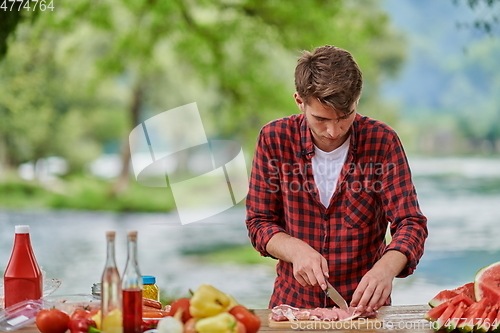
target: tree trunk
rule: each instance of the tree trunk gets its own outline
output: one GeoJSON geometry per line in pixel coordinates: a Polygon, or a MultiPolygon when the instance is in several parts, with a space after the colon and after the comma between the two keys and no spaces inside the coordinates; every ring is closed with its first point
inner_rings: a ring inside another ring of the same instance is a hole
{"type": "Polygon", "coordinates": [[[13,173],[14,169],[14,167],[11,163],[11,161],[8,154],[6,141],[5,139],[0,137],[0,181],[4,180],[13,173]]]}
{"type": "Polygon", "coordinates": [[[142,87],[140,83],[138,83],[133,90],[133,94],[131,103],[129,111],[130,121],[131,125],[123,144],[121,155],[122,164],[122,168],[119,176],[117,181],[113,184],[110,195],[114,197],[119,194],[126,190],[129,180],[131,152],[130,152],[128,136],[130,132],[139,122],[140,109],[142,101],[143,95],[142,87]]]}

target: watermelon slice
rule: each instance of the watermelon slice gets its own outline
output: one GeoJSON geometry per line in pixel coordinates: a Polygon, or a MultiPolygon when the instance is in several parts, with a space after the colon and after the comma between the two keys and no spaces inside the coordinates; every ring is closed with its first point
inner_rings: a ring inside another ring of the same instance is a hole
{"type": "Polygon", "coordinates": [[[479,270],[476,274],[474,282],[474,288],[475,296],[476,300],[480,300],[484,298],[488,298],[495,303],[500,303],[500,262],[496,262],[479,270]]]}
{"type": "Polygon", "coordinates": [[[463,315],[461,320],[459,320],[457,327],[462,333],[471,332],[477,324],[480,317],[485,311],[485,307],[489,305],[489,301],[487,299],[483,299],[482,301],[476,302],[469,306],[463,315]]]}
{"type": "Polygon", "coordinates": [[[469,297],[471,300],[476,301],[474,287],[474,282],[469,282],[471,283],[467,283],[462,286],[455,289],[454,291],[458,293],[458,294],[462,294],[469,297]]]}
{"type": "Polygon", "coordinates": [[[477,330],[480,332],[485,333],[489,331],[493,326],[495,324],[495,320],[497,316],[498,312],[498,305],[496,304],[492,306],[491,307],[489,313],[487,314],[483,320],[478,326],[477,330]]]}
{"type": "Polygon", "coordinates": [[[471,282],[452,290],[444,290],[440,292],[432,299],[428,303],[431,307],[435,307],[453,298],[458,295],[462,294],[467,296],[473,301],[475,300],[474,293],[474,283],[471,282]]]}
{"type": "Polygon", "coordinates": [[[483,311],[478,317],[478,319],[475,324],[474,329],[475,332],[479,331],[479,329],[487,317],[491,310],[491,305],[487,304],[489,305],[486,305],[483,311]]]}
{"type": "Polygon", "coordinates": [[[496,316],[496,317],[493,322],[491,328],[490,326],[490,331],[495,332],[500,332],[500,305],[496,316]]]}
{"type": "Polygon", "coordinates": [[[450,332],[456,329],[459,321],[462,317],[468,306],[466,303],[462,302],[458,304],[456,309],[453,313],[450,318],[445,325],[447,332],[450,332]]]}
{"type": "Polygon", "coordinates": [[[450,301],[448,301],[443,303],[429,310],[424,316],[425,319],[429,321],[436,321],[443,313],[447,308],[450,303],[450,301]]]}
{"type": "Polygon", "coordinates": [[[474,303],[469,297],[462,294],[463,295],[458,295],[431,309],[427,312],[424,316],[425,319],[431,321],[437,321],[440,317],[446,310],[449,306],[453,306],[454,307],[460,303],[464,303],[467,307],[474,303]]]}
{"type": "Polygon", "coordinates": [[[453,313],[457,310],[458,306],[457,304],[454,304],[450,301],[446,303],[447,305],[446,309],[444,311],[441,315],[433,324],[433,329],[437,331],[444,327],[450,322],[450,318],[452,318],[453,313]]]}

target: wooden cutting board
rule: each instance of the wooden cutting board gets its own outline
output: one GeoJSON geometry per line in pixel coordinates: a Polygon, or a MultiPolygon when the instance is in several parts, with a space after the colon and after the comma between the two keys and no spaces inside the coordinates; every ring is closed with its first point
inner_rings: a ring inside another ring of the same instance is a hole
{"type": "Polygon", "coordinates": [[[378,318],[358,318],[353,320],[339,321],[306,320],[286,321],[275,321],[271,319],[272,314],[270,314],[268,320],[268,324],[270,328],[275,328],[299,330],[327,330],[350,329],[379,329],[384,328],[384,321],[378,318]]]}

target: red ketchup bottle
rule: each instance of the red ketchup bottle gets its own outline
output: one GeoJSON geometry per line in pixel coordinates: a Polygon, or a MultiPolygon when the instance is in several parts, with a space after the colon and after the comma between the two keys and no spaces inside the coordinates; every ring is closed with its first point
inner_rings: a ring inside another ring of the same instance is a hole
{"type": "Polygon", "coordinates": [[[122,276],[123,310],[123,333],[142,333],[142,295],[143,283],[142,276],[139,269],[137,257],[137,231],[128,231],[127,252],[128,252],[126,266],[122,276]]]}
{"type": "Polygon", "coordinates": [[[5,308],[25,300],[35,300],[42,297],[43,287],[43,276],[34,254],[31,244],[29,230],[29,225],[17,225],[15,228],[15,238],[12,253],[4,274],[4,290],[5,308]]]}

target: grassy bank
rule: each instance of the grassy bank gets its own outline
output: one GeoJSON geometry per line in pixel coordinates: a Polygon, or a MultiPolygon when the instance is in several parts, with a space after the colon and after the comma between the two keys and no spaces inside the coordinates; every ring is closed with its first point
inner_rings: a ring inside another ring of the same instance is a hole
{"type": "Polygon", "coordinates": [[[112,195],[113,182],[82,175],[72,175],[47,184],[41,184],[35,181],[28,181],[13,177],[3,179],[0,183],[0,207],[15,209],[32,209],[41,208],[64,209],[120,211],[153,212],[165,212],[173,209],[175,204],[170,190],[165,188],[153,188],[141,186],[134,180],[130,180],[127,187],[123,192],[116,195],[112,195]]]}
{"type": "Polygon", "coordinates": [[[220,263],[232,263],[242,265],[248,265],[261,264],[273,267],[276,265],[277,261],[269,257],[262,257],[250,244],[244,245],[232,245],[224,244],[219,246],[215,246],[210,249],[205,248],[201,249],[194,249],[187,251],[183,251],[182,254],[191,258],[205,262],[220,263]]]}

